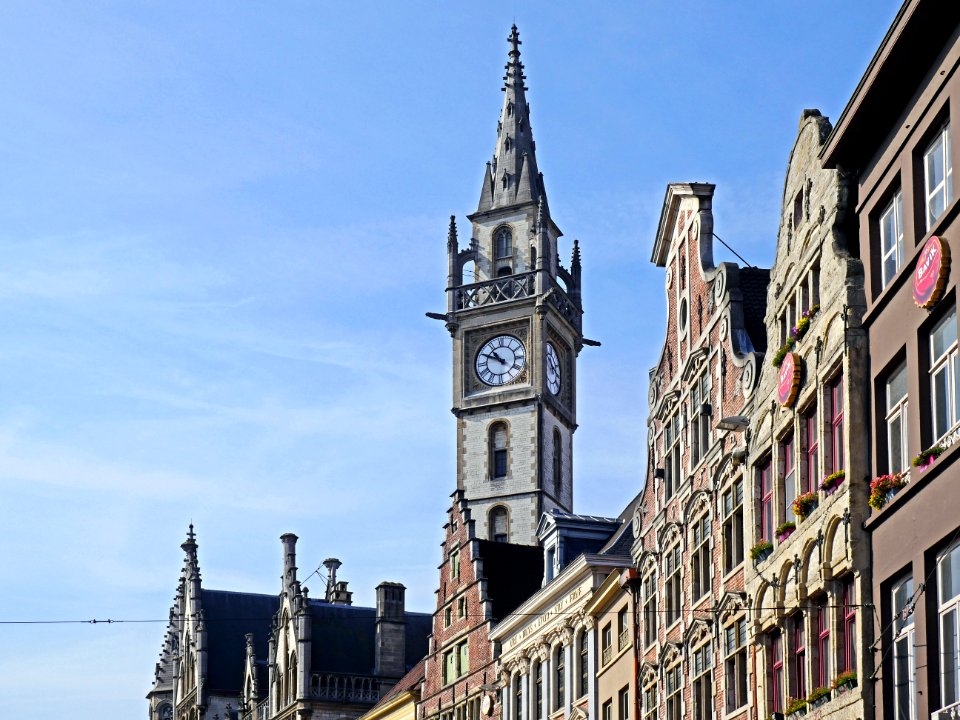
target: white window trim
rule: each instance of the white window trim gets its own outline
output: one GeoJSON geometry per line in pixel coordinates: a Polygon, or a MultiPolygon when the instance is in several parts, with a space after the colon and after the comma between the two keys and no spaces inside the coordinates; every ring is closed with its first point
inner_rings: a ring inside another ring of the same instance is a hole
{"type": "Polygon", "coordinates": [[[960,423],[960,409],[956,405],[957,384],[958,380],[956,370],[958,363],[958,343],[957,339],[938,356],[934,358],[934,335],[937,330],[948,322],[953,322],[956,326],[956,310],[954,310],[935,325],[929,335],[931,365],[929,373],[932,418],[931,419],[935,435],[934,443],[946,436],[960,423]],[[937,376],[941,371],[946,372],[947,381],[946,386],[946,394],[947,426],[940,434],[936,436],[936,418],[939,405],[935,387],[935,381],[937,376]]]}
{"type": "Polygon", "coordinates": [[[929,232],[940,216],[931,216],[931,201],[938,195],[943,194],[943,205],[944,211],[952,200],[952,170],[951,157],[950,126],[947,122],[938,134],[929,144],[923,154],[925,201],[926,228],[929,232]],[[931,179],[929,175],[929,158],[933,152],[940,152],[944,170],[944,177],[934,187],[930,187],[931,179]]]}
{"type": "Polygon", "coordinates": [[[885,420],[887,430],[888,472],[906,472],[909,468],[908,437],[908,416],[909,394],[906,388],[903,395],[894,401],[890,394],[890,380],[902,371],[906,373],[906,364],[901,364],[894,373],[889,376],[885,383],[885,391],[887,411],[885,420]],[[893,423],[899,419],[900,449],[900,458],[894,459],[893,454],[893,423]]]}
{"type": "Polygon", "coordinates": [[[942,635],[944,617],[952,613],[954,625],[953,652],[955,658],[960,658],[960,614],[960,592],[946,599],[942,598],[941,590],[943,586],[942,576],[943,562],[954,552],[960,552],[960,543],[955,543],[941,553],[937,561],[938,599],[938,625],[937,634],[940,646],[941,676],[941,708],[960,702],[960,670],[956,665],[953,669],[953,682],[955,697],[949,699],[945,697],[945,686],[944,677],[946,673],[944,660],[945,640],[942,635]]]}
{"type": "Polygon", "coordinates": [[[903,262],[903,245],[902,202],[902,190],[898,190],[880,216],[880,241],[882,286],[886,287],[902,266],[903,262]],[[892,213],[895,236],[888,250],[887,244],[890,239],[885,236],[886,218],[892,213]],[[887,261],[893,255],[895,259],[895,266],[893,272],[889,277],[887,273],[887,261]]]}

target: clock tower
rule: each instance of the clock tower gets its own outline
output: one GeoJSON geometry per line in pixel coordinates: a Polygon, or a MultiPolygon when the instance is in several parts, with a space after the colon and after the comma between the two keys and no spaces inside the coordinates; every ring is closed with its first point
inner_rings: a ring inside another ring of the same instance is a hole
{"type": "Polygon", "coordinates": [[[462,491],[481,539],[535,545],[537,524],[543,511],[572,509],[572,441],[576,426],[576,358],[583,345],[579,246],[574,240],[570,270],[561,265],[558,252],[559,229],[552,219],[533,142],[517,28],[512,26],[494,158],[487,163],[477,211],[469,216],[471,236],[463,248],[459,243],[455,217],[451,217],[448,239],[447,313],[443,316],[453,339],[453,411],[457,419],[457,488],[462,491]]]}

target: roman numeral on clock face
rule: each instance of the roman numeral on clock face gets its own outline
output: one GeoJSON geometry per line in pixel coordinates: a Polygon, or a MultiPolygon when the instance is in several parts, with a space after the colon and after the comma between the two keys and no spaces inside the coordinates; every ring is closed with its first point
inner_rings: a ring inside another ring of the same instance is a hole
{"type": "Polygon", "coordinates": [[[511,335],[497,335],[487,340],[481,347],[475,359],[475,369],[477,377],[484,383],[491,386],[500,386],[514,381],[526,367],[526,355],[523,343],[517,338],[511,335]]]}

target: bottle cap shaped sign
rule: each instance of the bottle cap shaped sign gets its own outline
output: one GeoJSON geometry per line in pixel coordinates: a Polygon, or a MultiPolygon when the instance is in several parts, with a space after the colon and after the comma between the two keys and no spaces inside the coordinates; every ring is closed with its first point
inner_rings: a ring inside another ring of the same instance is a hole
{"type": "Polygon", "coordinates": [[[796,353],[787,353],[779,369],[777,383],[777,394],[779,403],[786,407],[791,407],[796,400],[799,391],[801,364],[801,360],[796,353]]]}
{"type": "Polygon", "coordinates": [[[916,305],[921,308],[930,308],[938,302],[946,285],[950,266],[950,252],[949,245],[936,236],[931,236],[925,245],[918,259],[914,274],[914,285],[913,294],[916,305]]]}

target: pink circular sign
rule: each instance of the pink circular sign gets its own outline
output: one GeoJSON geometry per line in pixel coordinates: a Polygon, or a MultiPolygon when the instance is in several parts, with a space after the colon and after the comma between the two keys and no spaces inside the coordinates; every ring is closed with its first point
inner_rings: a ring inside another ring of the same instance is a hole
{"type": "Polygon", "coordinates": [[[922,308],[932,307],[941,297],[946,283],[949,271],[950,259],[949,246],[936,236],[931,236],[925,245],[918,259],[914,274],[914,287],[913,294],[916,305],[922,308]]]}
{"type": "Polygon", "coordinates": [[[794,403],[798,395],[800,380],[800,368],[798,356],[794,353],[787,353],[784,358],[778,372],[777,389],[778,400],[780,404],[789,407],[794,403]]]}

